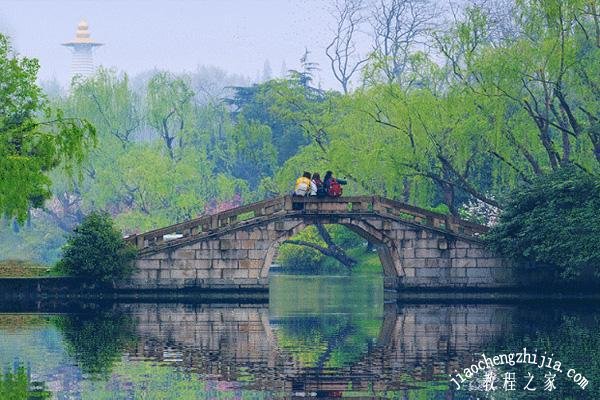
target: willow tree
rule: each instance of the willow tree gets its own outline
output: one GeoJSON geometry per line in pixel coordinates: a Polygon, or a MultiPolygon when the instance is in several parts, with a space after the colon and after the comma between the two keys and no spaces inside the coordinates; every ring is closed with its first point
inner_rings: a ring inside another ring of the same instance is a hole
{"type": "Polygon", "coordinates": [[[22,223],[26,218],[30,207],[41,207],[46,199],[50,198],[52,181],[47,173],[62,165],[69,172],[83,161],[87,149],[94,141],[95,129],[88,121],[76,117],[70,118],[65,117],[62,110],[51,107],[42,90],[35,82],[40,65],[37,60],[19,56],[12,49],[8,38],[0,33],[0,213],[9,218],[15,218],[22,223]]]}
{"type": "Polygon", "coordinates": [[[598,123],[598,85],[597,81],[599,50],[598,6],[595,1],[580,0],[562,1],[558,0],[544,1],[517,1],[513,21],[518,28],[509,36],[494,35],[498,30],[483,7],[468,8],[464,19],[460,21],[446,34],[438,36],[438,46],[453,72],[453,84],[472,93],[480,113],[486,117],[494,127],[489,133],[489,154],[508,166],[524,180],[572,164],[591,172],[600,170],[598,123]]]}

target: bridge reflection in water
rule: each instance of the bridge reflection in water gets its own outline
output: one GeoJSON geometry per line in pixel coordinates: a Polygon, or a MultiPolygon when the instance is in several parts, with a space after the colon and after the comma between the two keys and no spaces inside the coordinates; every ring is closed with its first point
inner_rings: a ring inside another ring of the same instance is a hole
{"type": "MultiPolygon", "coordinates": [[[[394,391],[407,391],[424,383],[435,381],[448,384],[448,374],[465,365],[490,342],[510,330],[512,310],[510,306],[494,305],[404,305],[389,304],[384,307],[368,307],[348,313],[341,310],[315,314],[303,310],[297,312],[285,307],[245,307],[210,307],[175,304],[127,305],[137,321],[137,332],[141,340],[129,353],[128,358],[173,362],[207,379],[219,382],[245,382],[244,389],[283,393],[309,393],[328,394],[351,391],[370,394],[394,391]]],[[[452,395],[449,390],[443,390],[446,396],[452,395]]]]}

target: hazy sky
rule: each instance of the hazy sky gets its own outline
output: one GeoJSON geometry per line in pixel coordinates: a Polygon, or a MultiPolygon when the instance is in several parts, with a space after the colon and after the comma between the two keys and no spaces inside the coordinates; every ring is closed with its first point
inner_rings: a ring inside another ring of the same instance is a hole
{"type": "Polygon", "coordinates": [[[77,23],[83,18],[89,22],[92,38],[106,44],[95,52],[95,64],[112,67],[135,74],[155,67],[175,71],[194,71],[197,65],[214,65],[233,73],[246,75],[253,79],[262,72],[264,63],[268,59],[274,74],[279,75],[283,61],[288,69],[299,67],[299,60],[306,46],[311,52],[311,58],[321,64],[322,72],[320,78],[324,87],[335,87],[324,53],[330,34],[333,18],[330,13],[331,2],[322,0],[221,0],[103,1],[0,0],[0,30],[11,35],[15,47],[21,54],[38,58],[42,66],[39,76],[41,80],[56,78],[64,85],[69,79],[71,55],[69,49],[59,45],[74,38],[77,23]]]}

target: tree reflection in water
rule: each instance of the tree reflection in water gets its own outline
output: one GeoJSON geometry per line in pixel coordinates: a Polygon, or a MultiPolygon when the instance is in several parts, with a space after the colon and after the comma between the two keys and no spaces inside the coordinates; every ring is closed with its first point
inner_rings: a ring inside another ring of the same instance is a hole
{"type": "Polygon", "coordinates": [[[120,359],[122,354],[125,349],[135,344],[137,340],[135,320],[132,316],[119,311],[107,310],[103,310],[95,312],[54,317],[53,321],[63,335],[67,352],[76,362],[83,372],[94,377],[105,377],[109,375],[116,360],[120,359]]]}

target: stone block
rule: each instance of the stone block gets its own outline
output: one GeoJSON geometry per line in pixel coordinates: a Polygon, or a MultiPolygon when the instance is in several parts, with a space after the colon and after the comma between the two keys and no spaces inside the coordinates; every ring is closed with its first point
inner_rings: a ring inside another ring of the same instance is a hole
{"type": "Polygon", "coordinates": [[[445,239],[438,239],[437,242],[437,248],[441,250],[447,250],[449,247],[448,241],[445,239]]]}
{"type": "MultiPolygon", "coordinates": [[[[227,279],[248,278],[248,270],[246,269],[224,269],[223,272],[223,278],[227,279]]],[[[240,283],[238,282],[236,281],[236,283],[240,283]]]]}
{"type": "Polygon", "coordinates": [[[402,261],[402,266],[405,268],[420,268],[424,267],[424,264],[422,259],[407,259],[402,261]]]}
{"type": "Polygon", "coordinates": [[[413,248],[403,248],[402,251],[402,255],[404,259],[413,258],[415,258],[415,249],[413,248]]]}
{"type": "Polygon", "coordinates": [[[475,259],[457,258],[459,259],[452,259],[451,262],[451,267],[454,268],[474,268],[477,266],[476,261],[475,259]]]}
{"type": "Polygon", "coordinates": [[[441,257],[441,253],[440,250],[436,249],[422,249],[419,248],[415,249],[415,257],[418,258],[437,258],[441,257]]]}
{"type": "Polygon", "coordinates": [[[439,279],[441,271],[439,268],[417,268],[416,271],[416,277],[422,277],[431,278],[435,277],[439,279]]]}
{"type": "Polygon", "coordinates": [[[415,277],[416,275],[416,269],[414,268],[407,268],[405,266],[404,270],[404,273],[406,277],[415,277]]]}
{"type": "Polygon", "coordinates": [[[242,269],[258,269],[262,268],[262,260],[258,259],[242,259],[244,260],[239,260],[239,268],[242,269]]]}
{"type": "MultiPolygon", "coordinates": [[[[218,279],[222,278],[222,269],[212,269],[207,271],[209,272],[208,279],[218,279]]],[[[200,272],[199,270],[198,272],[200,272]]]]}
{"type": "Polygon", "coordinates": [[[203,249],[201,250],[196,250],[195,254],[195,258],[199,260],[211,260],[220,256],[220,254],[218,250],[217,251],[208,249],[203,249]]]}
{"type": "Polygon", "coordinates": [[[235,240],[225,239],[221,239],[219,242],[219,249],[224,250],[235,249],[236,247],[237,242],[235,240]]]}
{"type": "Polygon", "coordinates": [[[160,268],[160,260],[154,259],[138,259],[135,264],[137,268],[142,269],[156,269],[160,268]]]}
{"type": "MultiPolygon", "coordinates": [[[[447,258],[436,258],[434,259],[427,259],[427,261],[431,260],[435,260],[435,266],[439,268],[450,268],[451,266],[451,259],[447,258]]],[[[429,264],[426,265],[429,266],[429,264]]]]}
{"type": "Polygon", "coordinates": [[[450,258],[465,258],[467,249],[460,249],[452,248],[449,250],[449,254],[450,258]]]}
{"type": "Polygon", "coordinates": [[[470,248],[470,244],[464,241],[460,240],[456,240],[454,244],[454,247],[457,249],[466,249],[470,248]]]}
{"type": "Polygon", "coordinates": [[[215,269],[227,269],[227,268],[231,269],[238,268],[238,262],[237,260],[233,260],[215,259],[216,260],[212,260],[212,268],[215,269]]]}
{"type": "MultiPolygon", "coordinates": [[[[210,272],[211,270],[206,269],[204,270],[196,270],[196,273],[197,279],[205,279],[210,277],[210,272]]],[[[215,271],[221,272],[221,270],[217,270],[215,271]]],[[[220,279],[220,274],[219,277],[220,279]]]]}
{"type": "Polygon", "coordinates": [[[435,258],[430,258],[423,260],[424,262],[424,267],[427,268],[440,268],[440,261],[443,259],[435,258]]]}
{"type": "Polygon", "coordinates": [[[235,239],[238,240],[245,240],[249,239],[249,232],[244,230],[240,230],[235,233],[235,239]]]}
{"type": "Polygon", "coordinates": [[[151,260],[165,260],[169,258],[169,254],[168,254],[165,252],[160,252],[158,253],[152,254],[145,256],[144,255],[144,259],[151,260]]]}
{"type": "Polygon", "coordinates": [[[397,240],[400,240],[404,239],[404,232],[403,230],[399,230],[395,229],[393,230],[387,234],[390,237],[397,240]]]}
{"type": "Polygon", "coordinates": [[[221,251],[221,258],[224,260],[237,260],[244,259],[248,257],[248,250],[244,250],[237,249],[233,250],[225,250],[221,251]]]}
{"type": "Polygon", "coordinates": [[[255,240],[259,240],[263,238],[262,235],[262,231],[259,229],[255,229],[249,232],[249,238],[247,239],[255,240]]]}
{"type": "Polygon", "coordinates": [[[251,249],[256,250],[267,250],[271,246],[272,242],[268,240],[258,240],[254,241],[254,244],[251,249]]]}
{"type": "Polygon", "coordinates": [[[467,250],[467,257],[472,258],[477,258],[486,257],[487,255],[485,250],[480,248],[471,248],[467,250]]]}
{"type": "Polygon", "coordinates": [[[417,232],[413,230],[405,230],[404,233],[404,239],[416,239],[417,235],[417,232]]]}
{"type": "Polygon", "coordinates": [[[266,255],[266,251],[264,250],[247,250],[248,253],[247,256],[250,259],[258,259],[262,260],[264,259],[266,255]]]}
{"type": "Polygon", "coordinates": [[[247,239],[241,241],[241,246],[238,248],[243,249],[247,249],[245,250],[254,249],[255,247],[255,245],[257,241],[253,240],[249,240],[247,239]]]}
{"type": "Polygon", "coordinates": [[[179,248],[173,252],[172,257],[174,259],[180,259],[187,260],[194,259],[196,250],[183,248],[179,248]]]}
{"type": "Polygon", "coordinates": [[[466,277],[466,268],[450,268],[450,277],[454,278],[459,277],[466,277]]]}
{"type": "Polygon", "coordinates": [[[175,269],[171,270],[171,279],[182,279],[191,278],[195,279],[196,277],[196,272],[195,270],[185,269],[175,269]]]}
{"type": "Polygon", "coordinates": [[[169,262],[165,262],[160,265],[164,269],[192,269],[196,266],[194,264],[196,260],[195,259],[189,260],[183,260],[177,259],[179,260],[173,260],[169,262]]]}
{"type": "Polygon", "coordinates": [[[162,281],[170,279],[170,269],[160,269],[159,272],[159,281],[162,281]]]}
{"type": "Polygon", "coordinates": [[[418,239],[414,241],[414,247],[418,249],[425,249],[430,248],[430,247],[426,239],[418,239]]]}
{"type": "MultiPolygon", "coordinates": [[[[439,244],[439,240],[441,239],[427,239],[426,241],[427,245],[427,248],[432,249],[440,249],[439,244]]],[[[441,240],[443,240],[442,238],[441,240]]]]}

